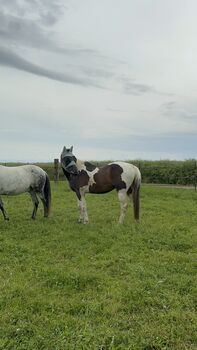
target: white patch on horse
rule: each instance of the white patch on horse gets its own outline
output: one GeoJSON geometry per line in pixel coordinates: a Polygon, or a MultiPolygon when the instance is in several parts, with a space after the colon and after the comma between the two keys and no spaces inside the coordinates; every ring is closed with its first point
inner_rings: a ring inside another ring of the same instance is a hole
{"type": "Polygon", "coordinates": [[[99,168],[96,168],[92,171],[91,172],[86,170],[87,173],[89,177],[88,187],[89,185],[89,187],[97,183],[96,182],[94,179],[94,176],[97,172],[98,174],[99,168]]]}

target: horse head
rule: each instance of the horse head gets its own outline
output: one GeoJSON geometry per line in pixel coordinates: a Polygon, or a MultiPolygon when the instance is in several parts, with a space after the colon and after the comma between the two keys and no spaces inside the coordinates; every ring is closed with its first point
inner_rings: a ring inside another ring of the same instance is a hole
{"type": "Polygon", "coordinates": [[[61,154],[61,165],[63,169],[64,170],[68,173],[73,175],[77,175],[79,172],[76,163],[77,159],[76,158],[73,154],[72,152],[73,150],[73,146],[70,148],[67,149],[64,145],[64,147],[61,154]]]}

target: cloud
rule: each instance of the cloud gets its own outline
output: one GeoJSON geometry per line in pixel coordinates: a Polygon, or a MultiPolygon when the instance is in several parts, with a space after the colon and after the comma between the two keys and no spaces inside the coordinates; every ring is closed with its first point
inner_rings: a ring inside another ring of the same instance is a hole
{"type": "Polygon", "coordinates": [[[118,113],[130,113],[130,111],[129,110],[114,108],[106,108],[106,111],[118,113]]]}
{"type": "Polygon", "coordinates": [[[16,0],[15,2],[11,1],[0,0],[1,11],[0,14],[0,40],[5,46],[9,44],[9,45],[30,47],[45,50],[52,51],[73,56],[83,54],[99,55],[98,51],[91,49],[82,47],[78,47],[66,44],[66,41],[62,44],[56,31],[54,25],[60,20],[66,10],[65,1],[58,0],[42,1],[42,2],[35,0],[24,2],[25,3],[16,0]]]}
{"type": "Polygon", "coordinates": [[[66,6],[67,0],[49,0],[51,1],[43,0],[42,2],[39,0],[26,0],[28,1],[20,0],[10,1],[4,0],[0,0],[1,11],[2,11],[6,14],[12,14],[15,16],[22,18],[26,17],[28,18],[35,19],[44,25],[54,25],[59,18],[64,12],[67,7],[66,6]]]}
{"type": "Polygon", "coordinates": [[[172,118],[176,120],[183,121],[191,123],[196,123],[197,117],[197,111],[196,106],[187,106],[187,104],[185,104],[185,106],[182,105],[176,101],[168,101],[170,102],[163,103],[160,108],[161,111],[163,115],[169,118],[172,118]]]}
{"type": "Polygon", "coordinates": [[[83,77],[79,78],[69,74],[61,74],[61,73],[49,70],[32,63],[16,54],[10,50],[2,48],[0,48],[0,65],[1,65],[13,68],[30,73],[34,74],[35,75],[44,77],[61,82],[66,83],[75,84],[84,86],[88,86],[101,87],[95,82],[87,77],[83,77]]]}
{"type": "Polygon", "coordinates": [[[174,111],[177,107],[177,102],[175,101],[167,101],[169,102],[162,103],[161,107],[160,108],[160,109],[162,113],[162,114],[167,115],[171,114],[173,110],[174,111]]]}
{"type": "Polygon", "coordinates": [[[101,87],[101,84],[95,82],[96,78],[105,80],[111,78],[114,74],[109,67],[109,63],[107,58],[103,56],[96,50],[84,47],[68,44],[64,41],[61,41],[58,34],[55,30],[54,25],[61,17],[65,11],[65,6],[61,0],[57,1],[53,0],[49,2],[45,1],[41,3],[36,0],[24,2],[23,7],[21,1],[9,2],[0,0],[0,6],[2,6],[2,10],[0,14],[0,41],[2,48],[0,46],[0,64],[58,81],[86,86],[94,86],[101,87]],[[21,57],[19,52],[24,49],[28,52],[30,48],[34,49],[32,57],[38,58],[44,56],[44,51],[48,52],[52,52],[53,55],[49,55],[47,63],[54,62],[56,59],[58,69],[62,70],[62,74],[43,67],[43,63],[37,64],[21,57]],[[65,73],[65,65],[69,69],[69,73],[65,73]]]}
{"type": "Polygon", "coordinates": [[[125,77],[121,77],[120,80],[122,82],[123,86],[123,90],[125,94],[140,95],[144,94],[145,93],[149,93],[156,92],[154,88],[151,86],[144,84],[138,83],[134,80],[136,79],[132,79],[125,77]]]}
{"type": "Polygon", "coordinates": [[[71,54],[76,53],[76,50],[83,53],[91,50],[76,48],[78,49],[65,47],[61,45],[56,32],[55,26],[64,14],[66,7],[64,2],[60,0],[41,1],[35,0],[23,2],[18,0],[10,1],[0,0],[1,11],[0,16],[0,40],[4,45],[11,44],[15,46],[23,46],[71,54]]]}
{"type": "Polygon", "coordinates": [[[75,47],[68,45],[63,45],[59,42],[58,37],[55,32],[49,26],[49,29],[44,27],[38,22],[35,21],[35,19],[25,18],[12,15],[1,12],[0,15],[0,40],[5,46],[9,44],[15,47],[23,46],[36,49],[40,49],[48,51],[52,51],[57,53],[66,54],[70,56],[78,55],[100,55],[96,51],[88,48],[80,47],[75,47]]]}
{"type": "Polygon", "coordinates": [[[7,14],[0,12],[0,36],[1,42],[8,43],[14,45],[24,45],[30,47],[42,48],[46,48],[50,49],[54,48],[54,44],[50,38],[52,33],[43,29],[39,24],[34,21],[36,20],[26,19],[7,14]]]}
{"type": "Polygon", "coordinates": [[[154,88],[150,86],[125,77],[119,78],[117,72],[120,66],[122,67],[123,63],[113,58],[107,57],[97,50],[79,45],[77,46],[66,43],[66,40],[62,41],[56,30],[56,25],[68,9],[68,1],[59,0],[41,1],[37,0],[25,1],[18,0],[12,1],[0,0],[0,5],[2,10],[0,14],[0,42],[2,42],[4,48],[0,49],[1,56],[0,59],[0,64],[40,76],[66,83],[76,84],[86,86],[104,87],[107,83],[111,84],[111,90],[116,90],[116,86],[126,94],[139,95],[156,92],[154,88]],[[26,51],[33,47],[37,58],[42,56],[41,51],[52,52],[55,59],[50,55],[48,58],[48,63],[57,61],[58,69],[62,70],[61,74],[53,70],[43,67],[42,63],[34,64],[33,59],[34,55],[32,55],[31,62],[20,56],[21,48],[23,51],[25,47],[26,51]],[[69,73],[65,72],[65,64],[66,69],[69,73]],[[40,53],[35,52],[40,49],[40,53]],[[102,79],[102,84],[98,83],[102,79]],[[10,50],[11,46],[13,51],[10,50]]]}

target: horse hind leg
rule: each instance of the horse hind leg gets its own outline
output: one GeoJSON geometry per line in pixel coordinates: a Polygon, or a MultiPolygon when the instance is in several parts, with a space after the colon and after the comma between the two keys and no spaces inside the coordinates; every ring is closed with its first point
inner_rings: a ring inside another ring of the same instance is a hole
{"type": "Polygon", "coordinates": [[[36,218],[37,208],[38,210],[39,201],[37,197],[35,192],[32,190],[31,189],[30,193],[32,200],[34,206],[31,218],[34,220],[36,218]]]}
{"type": "Polygon", "coordinates": [[[46,178],[44,180],[44,186],[40,192],[38,194],[42,202],[44,210],[44,217],[48,217],[50,213],[51,203],[51,188],[50,181],[48,175],[46,175],[46,178]]]}
{"type": "Polygon", "coordinates": [[[41,193],[38,193],[39,197],[41,200],[43,205],[44,211],[44,217],[48,217],[49,215],[49,209],[47,203],[47,201],[43,192],[39,192],[41,193]]]}
{"type": "Polygon", "coordinates": [[[1,210],[4,217],[4,220],[9,220],[9,216],[4,207],[3,201],[2,200],[0,196],[0,210],[1,210]]]}
{"type": "Polygon", "coordinates": [[[127,194],[125,189],[123,189],[118,191],[118,196],[120,204],[121,211],[119,219],[119,224],[122,224],[124,220],[125,216],[128,206],[128,201],[127,194]]]}

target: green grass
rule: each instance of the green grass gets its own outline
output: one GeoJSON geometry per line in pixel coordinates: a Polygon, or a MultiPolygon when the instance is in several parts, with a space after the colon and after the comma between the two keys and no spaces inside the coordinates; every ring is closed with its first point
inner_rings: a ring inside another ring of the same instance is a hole
{"type": "Polygon", "coordinates": [[[68,189],[66,181],[52,184],[53,205],[51,217],[44,220],[41,204],[35,221],[30,220],[32,208],[31,199],[26,195],[3,198],[10,216],[10,222],[5,222],[0,218],[0,350],[51,350],[84,349],[179,350],[197,350],[196,318],[196,304],[197,298],[196,280],[197,194],[193,190],[158,188],[143,185],[141,193],[141,223],[135,224],[130,206],[123,226],[118,226],[119,206],[116,192],[104,195],[86,195],[90,222],[89,226],[76,224],[77,214],[75,194],[68,189]]]}

